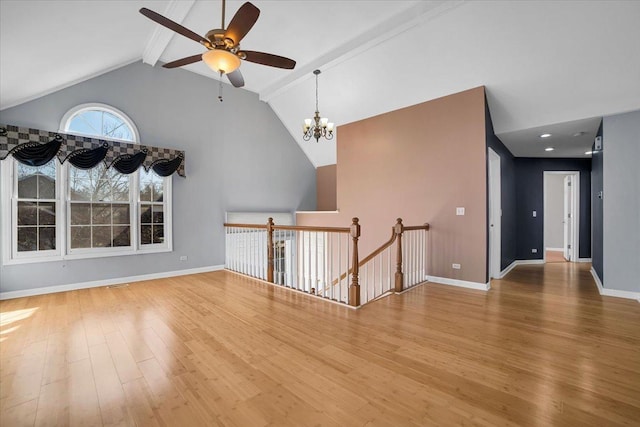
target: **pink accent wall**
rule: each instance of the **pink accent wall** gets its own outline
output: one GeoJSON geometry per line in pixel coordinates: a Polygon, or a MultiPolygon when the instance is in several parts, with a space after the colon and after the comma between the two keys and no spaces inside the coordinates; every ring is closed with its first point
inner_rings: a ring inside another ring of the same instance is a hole
{"type": "Polygon", "coordinates": [[[405,225],[430,224],[429,238],[428,275],[486,284],[487,240],[486,230],[487,218],[485,106],[484,86],[341,126],[337,148],[337,207],[340,213],[332,214],[299,213],[297,217],[297,225],[348,226],[354,216],[359,217],[362,230],[360,251],[361,259],[388,239],[396,218],[401,217],[405,225]],[[456,207],[465,207],[465,216],[456,216],[456,207]],[[451,269],[452,263],[462,264],[460,270],[451,269]]]}
{"type": "Polygon", "coordinates": [[[336,164],[332,165],[322,166],[316,169],[317,207],[317,211],[335,211],[337,204],[336,168],[336,164]]]}

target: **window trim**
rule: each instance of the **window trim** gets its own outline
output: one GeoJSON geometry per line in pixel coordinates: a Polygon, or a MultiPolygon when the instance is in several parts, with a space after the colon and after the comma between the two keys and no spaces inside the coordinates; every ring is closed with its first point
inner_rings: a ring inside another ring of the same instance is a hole
{"type": "Polygon", "coordinates": [[[72,132],[72,134],[94,138],[105,139],[116,141],[139,144],[140,138],[138,130],[132,119],[119,109],[104,103],[84,103],[76,106],[67,111],[63,116],[60,122],[59,128],[59,132],[69,134],[69,124],[76,115],[86,111],[100,111],[109,113],[114,115],[123,121],[129,126],[133,133],[134,140],[124,140],[116,138],[104,136],[105,135],[85,134],[76,132],[72,132]]]}
{"type": "Polygon", "coordinates": [[[68,246],[68,201],[69,197],[68,164],[60,165],[56,158],[51,161],[57,162],[56,189],[57,194],[56,203],[56,240],[57,248],[54,253],[49,252],[40,254],[36,252],[27,252],[22,256],[14,256],[14,241],[17,237],[16,232],[12,229],[14,224],[13,212],[17,212],[13,207],[13,201],[15,177],[15,164],[19,161],[10,156],[0,162],[0,199],[4,202],[0,203],[1,227],[2,235],[10,238],[2,238],[2,265],[13,265],[73,260],[172,252],[173,248],[172,193],[172,176],[162,177],[164,181],[164,197],[163,204],[164,210],[165,242],[161,244],[140,245],[139,235],[140,231],[139,216],[139,170],[132,175],[133,189],[130,195],[132,210],[134,214],[136,232],[132,234],[132,245],[124,248],[94,248],[81,252],[70,253],[68,246]],[[10,203],[4,203],[6,199],[10,203]]]}
{"type": "MultiPolygon", "coordinates": [[[[70,249],[70,234],[71,230],[69,222],[70,203],[69,163],[60,164],[57,158],[52,159],[56,164],[56,249],[51,251],[17,253],[17,230],[13,229],[17,222],[17,207],[14,207],[14,196],[17,196],[15,169],[18,162],[15,158],[9,156],[0,162],[0,226],[1,235],[9,237],[1,239],[2,265],[10,265],[97,258],[169,252],[173,252],[173,227],[172,208],[173,204],[172,183],[172,176],[163,177],[164,195],[163,202],[165,241],[160,244],[141,245],[140,202],[140,170],[130,174],[130,186],[129,205],[131,209],[131,245],[124,247],[86,248],[70,249]]],[[[63,116],[60,122],[59,133],[70,134],[68,127],[73,118],[84,111],[103,111],[118,117],[131,129],[134,140],[124,140],[103,135],[72,133],[76,135],[135,144],[139,144],[140,138],[138,130],[132,119],[119,109],[103,103],[84,103],[69,109],[63,116]]]]}

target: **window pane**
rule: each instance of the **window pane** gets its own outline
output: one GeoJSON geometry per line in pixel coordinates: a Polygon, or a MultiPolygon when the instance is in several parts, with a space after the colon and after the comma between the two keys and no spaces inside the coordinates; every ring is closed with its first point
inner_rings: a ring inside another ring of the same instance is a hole
{"type": "Polygon", "coordinates": [[[152,184],[148,181],[144,182],[141,182],[140,185],[141,186],[140,191],[140,201],[149,202],[153,201],[152,200],[152,184]]]}
{"type": "Polygon", "coordinates": [[[141,226],[141,243],[142,245],[151,244],[152,242],[152,227],[149,225],[145,225],[141,226]]]}
{"type": "Polygon", "coordinates": [[[140,218],[140,222],[144,224],[148,224],[151,223],[152,215],[152,209],[151,205],[141,205],[140,209],[141,211],[140,218]]]}
{"type": "Polygon", "coordinates": [[[17,236],[17,248],[19,252],[32,251],[37,251],[37,227],[18,227],[17,236]]]}
{"type": "Polygon", "coordinates": [[[119,173],[111,179],[112,185],[112,199],[115,201],[129,201],[129,176],[119,173]]]}
{"type": "Polygon", "coordinates": [[[91,248],[91,226],[71,226],[71,248],[91,248]]]}
{"type": "Polygon", "coordinates": [[[56,248],[55,241],[55,227],[39,227],[39,245],[38,250],[52,250],[56,248]]]}
{"type": "Polygon", "coordinates": [[[90,225],[91,213],[91,205],[87,203],[71,203],[71,216],[70,220],[72,225],[90,225]]]}
{"type": "Polygon", "coordinates": [[[162,178],[160,178],[154,183],[153,190],[153,200],[157,202],[162,202],[163,200],[163,189],[164,183],[162,178]]]}
{"type": "Polygon", "coordinates": [[[153,223],[163,223],[163,206],[161,205],[153,205],[152,209],[153,215],[153,223]]]}
{"type": "Polygon", "coordinates": [[[162,225],[154,225],[153,228],[153,242],[154,244],[159,243],[163,243],[164,241],[164,226],[162,225]]]}
{"type": "Polygon", "coordinates": [[[38,175],[38,192],[39,190],[38,197],[40,199],[55,199],[55,175],[51,177],[47,175],[38,175]]]}
{"type": "Polygon", "coordinates": [[[24,225],[37,225],[37,202],[20,202],[19,200],[18,205],[17,218],[19,226],[24,225]]]}
{"type": "Polygon", "coordinates": [[[95,186],[93,201],[112,201],[111,194],[111,182],[107,180],[102,179],[97,182],[96,188],[95,186]]]}
{"type": "Polygon", "coordinates": [[[37,175],[25,176],[27,177],[18,178],[18,197],[28,199],[37,199],[37,175]]]}
{"type": "Polygon", "coordinates": [[[93,247],[111,247],[111,226],[93,226],[92,229],[93,247]]]}
{"type": "Polygon", "coordinates": [[[90,201],[92,197],[92,187],[90,181],[83,179],[75,178],[70,180],[70,200],[86,201],[90,201]]]}
{"type": "Polygon", "coordinates": [[[130,208],[128,204],[124,205],[115,204],[112,206],[113,224],[130,224],[130,208]]]}
{"type": "Polygon", "coordinates": [[[94,203],[92,206],[92,224],[111,224],[111,205],[107,203],[94,203]]]}
{"type": "Polygon", "coordinates": [[[93,109],[91,110],[84,110],[77,113],[69,123],[68,130],[73,132],[85,134],[126,140],[133,141],[133,132],[129,125],[114,114],[100,109],[93,109]]]}
{"type": "Polygon", "coordinates": [[[68,128],[69,131],[90,135],[103,136],[101,131],[102,125],[102,112],[98,110],[85,110],[75,116],[70,122],[68,128]]]}
{"type": "Polygon", "coordinates": [[[130,246],[130,227],[126,226],[117,226],[113,228],[113,246],[116,247],[126,246],[130,246]]]}
{"type": "Polygon", "coordinates": [[[119,139],[128,140],[133,140],[133,138],[129,128],[121,119],[110,113],[104,111],[103,116],[103,134],[110,137],[119,139]]]}
{"type": "Polygon", "coordinates": [[[38,213],[39,211],[38,224],[41,225],[55,225],[55,203],[51,202],[38,202],[38,213]]]}

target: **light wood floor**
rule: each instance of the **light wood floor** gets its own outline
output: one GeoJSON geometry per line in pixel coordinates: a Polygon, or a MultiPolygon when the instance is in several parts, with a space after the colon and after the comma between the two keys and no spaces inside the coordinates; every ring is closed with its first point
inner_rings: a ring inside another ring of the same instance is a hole
{"type": "Polygon", "coordinates": [[[98,288],[0,302],[2,321],[0,404],[2,427],[26,425],[252,426],[389,426],[474,425],[589,426],[640,425],[640,304],[635,301],[600,296],[588,272],[588,264],[565,263],[518,267],[488,293],[433,284],[424,285],[404,294],[386,298],[356,311],[223,272],[136,283],[124,288],[98,288]]]}

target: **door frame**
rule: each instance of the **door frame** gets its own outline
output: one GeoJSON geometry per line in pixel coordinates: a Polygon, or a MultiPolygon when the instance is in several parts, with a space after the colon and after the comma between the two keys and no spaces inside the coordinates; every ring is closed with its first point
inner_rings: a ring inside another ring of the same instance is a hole
{"type": "Polygon", "coordinates": [[[572,222],[571,233],[572,235],[571,242],[563,242],[564,245],[571,244],[572,252],[571,262],[578,262],[579,258],[579,241],[580,219],[580,171],[549,171],[545,170],[543,173],[543,261],[546,263],[546,250],[547,244],[545,236],[545,228],[546,218],[544,214],[546,212],[547,198],[547,177],[550,175],[572,175],[573,197],[571,203],[573,208],[572,210],[574,217],[572,222]]]}
{"type": "Polygon", "coordinates": [[[497,279],[501,278],[501,220],[502,216],[501,201],[501,157],[492,149],[488,147],[488,219],[488,254],[489,280],[493,278],[497,279]]]}

